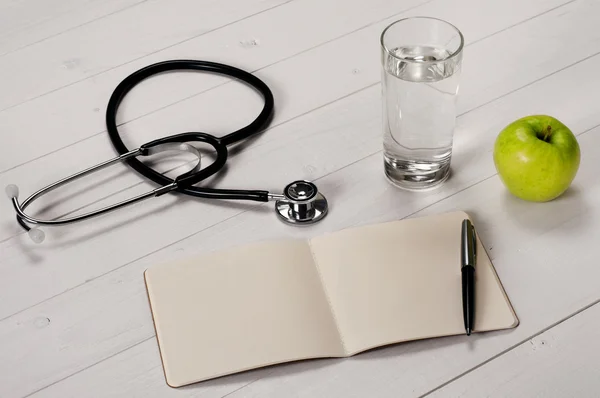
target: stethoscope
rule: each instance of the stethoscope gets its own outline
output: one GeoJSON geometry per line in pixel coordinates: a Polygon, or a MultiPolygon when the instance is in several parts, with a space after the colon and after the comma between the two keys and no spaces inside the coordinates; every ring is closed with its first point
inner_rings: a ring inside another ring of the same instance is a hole
{"type": "Polygon", "coordinates": [[[89,219],[152,197],[157,197],[170,192],[177,192],[196,197],[214,199],[247,200],[265,202],[274,200],[276,213],[282,221],[295,225],[311,224],[326,217],[328,207],[327,200],[312,182],[303,180],[294,181],[286,186],[280,195],[261,190],[245,190],[221,189],[193,186],[221,170],[227,161],[228,147],[259,133],[270,121],[273,113],[274,103],[272,92],[265,83],[255,76],[245,71],[231,66],[213,62],[193,60],[170,60],[156,63],[143,68],[131,74],[118,85],[111,96],[106,110],[106,126],[111,142],[120,155],[53,183],[39,190],[20,203],[18,199],[19,191],[16,185],[6,186],[6,193],[12,201],[20,225],[27,231],[34,242],[39,243],[45,239],[45,233],[38,228],[32,228],[27,224],[57,226],[89,219]],[[173,135],[151,141],[135,149],[129,149],[123,142],[117,128],[116,117],[119,105],[128,92],[143,80],[156,74],[175,70],[196,70],[222,74],[241,80],[258,90],[264,98],[264,107],[256,119],[248,125],[227,135],[219,137],[200,132],[191,132],[173,135]],[[25,213],[25,209],[36,199],[45,194],[76,179],[122,161],[126,162],[131,168],[160,186],[148,192],[109,206],[73,217],[50,220],[45,220],[33,217],[25,213]],[[141,162],[138,158],[154,155],[165,151],[182,151],[191,153],[198,157],[196,165],[190,170],[173,179],[167,177],[141,162]],[[216,159],[208,166],[202,169],[200,151],[190,143],[206,143],[216,151],[216,159]]]}

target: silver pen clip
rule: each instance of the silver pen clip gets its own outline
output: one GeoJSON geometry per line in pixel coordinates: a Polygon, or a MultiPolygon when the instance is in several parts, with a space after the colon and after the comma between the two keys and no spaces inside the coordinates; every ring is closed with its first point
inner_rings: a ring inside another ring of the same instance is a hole
{"type": "Polygon", "coordinates": [[[469,266],[475,267],[477,251],[476,237],[474,227],[469,219],[465,219],[462,223],[461,240],[461,253],[462,267],[469,266]]]}

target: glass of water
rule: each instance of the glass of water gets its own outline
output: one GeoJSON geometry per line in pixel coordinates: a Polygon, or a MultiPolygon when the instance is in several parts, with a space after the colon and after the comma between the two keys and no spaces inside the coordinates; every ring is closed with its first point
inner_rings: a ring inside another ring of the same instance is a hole
{"type": "Polygon", "coordinates": [[[435,18],[423,17],[411,17],[394,22],[385,29],[381,35],[382,93],[384,148],[384,167],[387,178],[396,186],[412,190],[423,190],[436,187],[447,179],[449,175],[456,115],[456,98],[458,93],[464,38],[460,31],[449,23],[435,18]]]}

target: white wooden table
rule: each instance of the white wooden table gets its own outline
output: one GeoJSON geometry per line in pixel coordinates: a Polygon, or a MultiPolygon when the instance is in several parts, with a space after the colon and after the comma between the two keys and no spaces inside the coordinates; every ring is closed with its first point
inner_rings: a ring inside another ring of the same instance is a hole
{"type": "MultiPolygon", "coordinates": [[[[331,212],[324,222],[303,230],[281,224],[268,205],[203,201],[167,195],[91,221],[47,230],[47,241],[35,246],[17,225],[8,199],[0,203],[0,397],[412,397],[598,397],[600,393],[600,264],[597,256],[600,239],[600,77],[600,0],[202,0],[1,0],[0,5],[0,184],[18,183],[23,197],[48,183],[114,155],[105,130],[104,114],[111,91],[128,73],[156,61],[178,58],[195,58],[233,64],[257,74],[274,90],[277,111],[270,128],[244,151],[230,158],[229,172],[214,184],[221,187],[278,190],[295,178],[315,180],[331,202],[331,212]],[[471,212],[521,323],[515,330],[406,343],[342,360],[309,361],[262,369],[178,389],[165,385],[142,275],[150,264],[270,238],[310,236],[351,226],[453,210],[471,212]],[[389,22],[410,15],[432,15],[452,22],[464,32],[466,43],[451,179],[436,191],[418,194],[399,191],[386,182],[382,173],[378,36],[389,22]],[[582,166],[570,190],[558,200],[543,204],[526,203],[509,196],[496,175],[491,153],[496,134],[513,119],[536,112],[557,116],[577,134],[582,150],[582,166]]],[[[259,97],[245,86],[220,77],[197,74],[170,74],[146,81],[128,96],[118,117],[128,145],[134,146],[160,136],[193,130],[225,134],[251,121],[263,105],[259,97]]],[[[99,207],[144,191],[152,186],[121,164],[41,199],[31,210],[52,217],[99,207]]],[[[156,164],[174,175],[189,158],[179,157],[156,164]]]]}

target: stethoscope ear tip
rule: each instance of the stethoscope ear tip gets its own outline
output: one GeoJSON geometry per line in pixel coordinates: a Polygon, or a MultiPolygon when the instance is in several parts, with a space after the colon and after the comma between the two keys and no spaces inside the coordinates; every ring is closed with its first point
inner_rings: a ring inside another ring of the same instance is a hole
{"type": "Polygon", "coordinates": [[[19,187],[14,184],[10,184],[6,186],[5,190],[6,194],[9,199],[17,198],[19,194],[19,187]]]}
{"type": "Polygon", "coordinates": [[[38,244],[43,242],[45,238],[45,234],[41,229],[37,228],[33,228],[28,231],[28,234],[30,238],[33,242],[38,244]]]}
{"type": "MultiPolygon", "coordinates": [[[[35,243],[42,243],[45,239],[45,233],[40,229],[35,227],[28,230],[27,232],[31,240],[35,243]]],[[[19,193],[19,189],[17,185],[13,184],[10,184],[5,187],[5,191],[8,198],[12,200],[18,198],[19,193]]],[[[18,207],[18,204],[14,205],[18,207]]],[[[18,202],[13,202],[16,203],[18,202]]]]}

